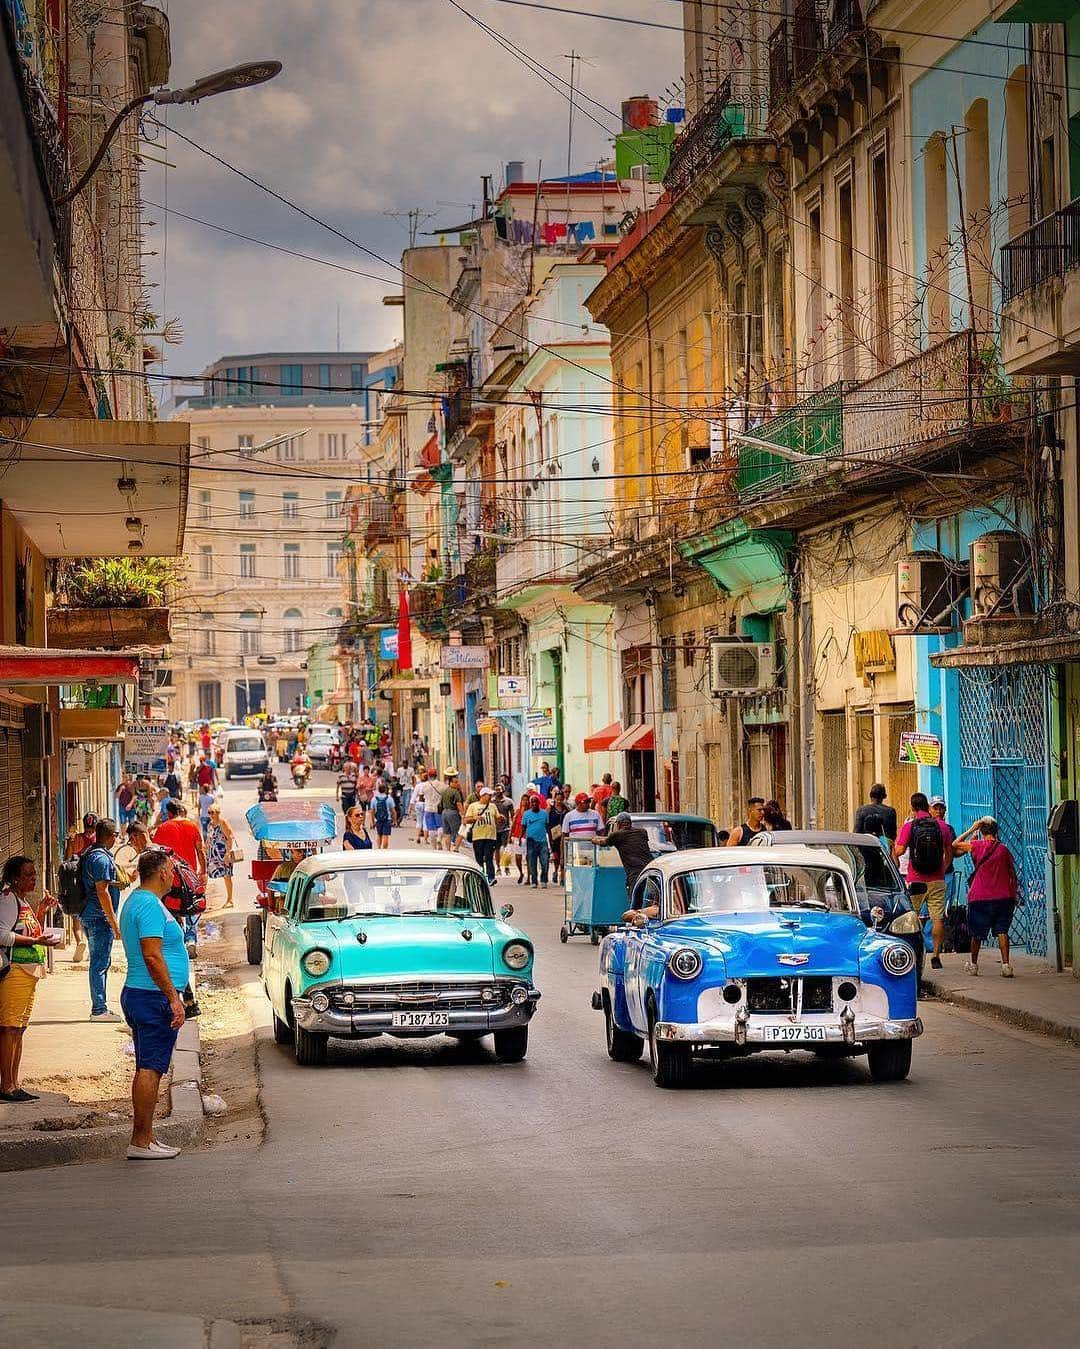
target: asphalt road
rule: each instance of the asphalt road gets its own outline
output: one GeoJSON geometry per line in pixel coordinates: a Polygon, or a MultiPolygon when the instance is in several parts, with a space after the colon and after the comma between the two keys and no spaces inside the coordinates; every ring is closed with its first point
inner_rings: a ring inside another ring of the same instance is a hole
{"type": "MultiPolygon", "coordinates": [[[[560,896],[500,881],[496,893],[535,940],[541,1002],[525,1063],[499,1066],[488,1049],[466,1051],[449,1041],[332,1043],[328,1067],[303,1070],[270,1037],[264,999],[252,973],[251,997],[261,1019],[257,1052],[267,1129],[261,1146],[191,1153],[158,1167],[109,1162],[4,1177],[5,1239],[0,1245],[0,1298],[175,1311],[263,1321],[310,1319],[329,1328],[320,1341],[351,1346],[709,1346],[1051,1346],[1076,1344],[1080,1315],[1080,1056],[1074,1049],[929,1003],[909,1082],[873,1086],[860,1059],[827,1066],[802,1055],[761,1056],[704,1072],[685,1093],[658,1091],[644,1066],[615,1065],[606,1057],[601,1016],[589,1008],[597,952],[583,939],[559,945],[560,896]]],[[[232,819],[253,797],[250,783],[227,788],[232,819]]]]}

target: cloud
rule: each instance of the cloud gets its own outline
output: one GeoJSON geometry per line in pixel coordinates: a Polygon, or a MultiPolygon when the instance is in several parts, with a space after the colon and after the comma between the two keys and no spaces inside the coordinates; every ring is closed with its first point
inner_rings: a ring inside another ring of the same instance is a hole
{"type": "MultiPolygon", "coordinates": [[[[523,159],[531,176],[541,158],[546,173],[565,171],[568,100],[555,79],[537,76],[444,0],[189,0],[172,15],[173,83],[243,60],[274,56],[285,70],[272,84],[168,112],[170,124],[394,263],[407,243],[406,211],[419,207],[428,229],[457,222],[480,200],[483,174],[500,186],[505,161],[523,159]]],[[[401,314],[380,304],[394,283],[371,282],[236,240],[151,209],[152,280],[164,285],[164,310],[183,320],[186,342],[168,353],[170,372],[193,373],[226,351],[333,345],[337,304],[342,306],[343,344],[374,349],[396,338],[401,314]]],[[[609,156],[622,98],[644,90],[656,94],[681,71],[680,34],[506,6],[487,0],[462,0],[466,8],[565,80],[572,48],[583,54],[579,85],[603,107],[582,100],[575,117],[574,169],[580,171],[609,156]]],[[[143,178],[148,200],[299,250],[393,277],[364,253],[291,211],[174,137],[163,142],[175,169],[150,168],[143,178]]],[[[672,21],[656,0],[600,0],[613,13],[672,21]]]]}

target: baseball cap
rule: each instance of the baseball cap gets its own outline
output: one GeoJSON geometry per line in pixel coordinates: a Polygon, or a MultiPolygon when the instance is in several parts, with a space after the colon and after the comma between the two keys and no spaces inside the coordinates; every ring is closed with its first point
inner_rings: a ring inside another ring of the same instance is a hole
{"type": "Polygon", "coordinates": [[[632,818],[630,814],[626,812],[620,812],[616,815],[614,823],[621,825],[632,825],[632,818]]]}
{"type": "Polygon", "coordinates": [[[947,804],[944,797],[940,795],[935,795],[930,798],[929,805],[938,805],[943,806],[947,804]]]}

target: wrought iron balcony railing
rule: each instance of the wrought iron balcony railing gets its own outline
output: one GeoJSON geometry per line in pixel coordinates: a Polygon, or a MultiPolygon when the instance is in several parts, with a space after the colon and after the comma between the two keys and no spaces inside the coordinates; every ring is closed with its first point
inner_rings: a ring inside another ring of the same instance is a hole
{"type": "Polygon", "coordinates": [[[1069,270],[1080,265],[1080,197],[1036,223],[1021,235],[1005,244],[1001,250],[1002,300],[1006,304],[1049,278],[1062,276],[1069,270]]]}
{"type": "Polygon", "coordinates": [[[763,135],[767,108],[749,98],[740,101],[733,93],[730,79],[726,79],[686,126],[673,148],[667,173],[664,178],[664,186],[676,198],[686,191],[698,175],[707,170],[720,153],[733,142],[763,135]]]}

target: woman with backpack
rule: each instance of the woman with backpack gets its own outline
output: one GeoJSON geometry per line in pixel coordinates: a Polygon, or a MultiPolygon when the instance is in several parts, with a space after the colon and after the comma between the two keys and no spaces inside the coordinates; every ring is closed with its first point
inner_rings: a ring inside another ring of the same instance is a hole
{"type": "Polygon", "coordinates": [[[1012,978],[1014,974],[1010,961],[1009,932],[1018,897],[1018,881],[1014,858],[1006,845],[1000,841],[997,822],[991,817],[984,817],[973,824],[958,837],[954,845],[955,853],[970,855],[974,864],[968,885],[967,902],[967,923],[971,938],[970,956],[965,973],[979,975],[978,958],[982,943],[992,936],[996,937],[1001,954],[1001,977],[1012,978]],[[970,842],[966,841],[978,829],[981,837],[970,842]]]}
{"type": "Polygon", "coordinates": [[[44,915],[57,901],[46,891],[37,907],[30,901],[37,881],[34,860],[17,854],[8,858],[3,865],[0,895],[0,1102],[27,1103],[40,1098],[20,1088],[19,1073],[24,1033],[30,1019],[38,982],[46,971],[47,947],[58,945],[62,938],[54,932],[46,935],[42,926],[44,915]]]}

